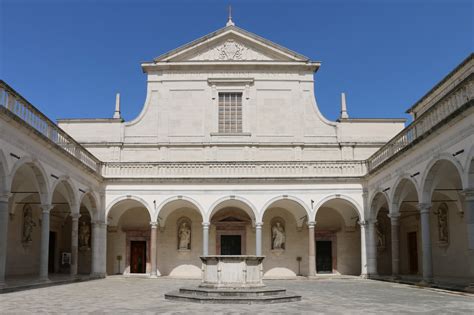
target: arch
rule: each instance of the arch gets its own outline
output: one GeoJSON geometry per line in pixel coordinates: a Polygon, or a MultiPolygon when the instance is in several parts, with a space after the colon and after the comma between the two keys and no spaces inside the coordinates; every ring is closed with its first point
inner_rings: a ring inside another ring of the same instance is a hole
{"type": "Polygon", "coordinates": [[[160,222],[160,226],[164,226],[164,224],[168,215],[168,214],[159,220],[160,216],[160,213],[162,213],[163,209],[168,205],[175,202],[184,201],[191,204],[192,205],[197,209],[200,214],[204,222],[204,220],[206,216],[203,207],[197,201],[192,198],[186,196],[182,196],[178,195],[180,196],[173,196],[168,198],[161,202],[159,206],[157,207],[157,211],[156,216],[152,217],[152,220],[160,222]]]}
{"type": "Polygon", "coordinates": [[[98,213],[97,208],[98,210],[97,203],[97,199],[94,193],[91,189],[87,189],[79,198],[78,202],[79,208],[83,204],[88,211],[90,216],[94,219],[98,219],[98,213]],[[88,202],[86,202],[85,203],[86,197],[88,202]]]}
{"type": "Polygon", "coordinates": [[[210,211],[205,218],[205,222],[209,222],[213,215],[219,210],[223,208],[222,205],[226,203],[230,203],[230,207],[235,201],[237,204],[243,205],[242,209],[247,213],[254,223],[258,216],[258,212],[255,206],[248,200],[242,197],[230,195],[220,198],[211,205],[210,211]]]}
{"type": "Polygon", "coordinates": [[[369,215],[369,219],[376,219],[379,211],[380,211],[384,202],[388,204],[387,205],[390,209],[390,203],[389,198],[387,193],[379,190],[377,190],[370,202],[369,207],[370,211],[369,215]]]}
{"type": "Polygon", "coordinates": [[[340,194],[332,194],[327,196],[322,199],[316,204],[314,213],[312,214],[310,222],[311,221],[315,221],[318,210],[327,202],[334,199],[341,199],[346,201],[350,203],[357,212],[358,216],[359,214],[359,219],[362,219],[363,210],[359,203],[353,199],[353,198],[346,195],[340,194]]]}
{"type": "Polygon", "coordinates": [[[0,195],[6,194],[8,190],[7,188],[7,184],[8,166],[7,161],[4,155],[2,150],[0,148],[0,195]]]}
{"type": "Polygon", "coordinates": [[[64,184],[65,187],[68,194],[67,198],[68,198],[69,205],[71,209],[71,210],[78,206],[77,199],[76,190],[74,184],[69,178],[68,176],[64,175],[58,178],[53,184],[50,190],[51,192],[48,204],[52,204],[54,194],[56,190],[59,186],[60,184],[64,184]]]}
{"type": "Polygon", "coordinates": [[[462,165],[453,157],[447,154],[443,154],[433,158],[427,165],[423,174],[421,182],[422,187],[421,191],[421,195],[419,199],[424,203],[430,203],[432,194],[435,186],[438,184],[434,182],[435,173],[440,165],[443,161],[447,162],[454,166],[458,173],[458,176],[461,182],[461,188],[467,188],[467,183],[462,179],[466,178],[463,175],[464,173],[462,165]]]}
{"type": "Polygon", "coordinates": [[[40,196],[40,199],[43,204],[47,204],[49,201],[49,196],[50,194],[47,174],[43,167],[39,161],[28,156],[24,156],[17,161],[14,165],[10,173],[9,180],[7,186],[11,190],[15,176],[17,172],[22,166],[26,165],[31,168],[34,174],[36,179],[34,183],[37,189],[40,196]]]}
{"type": "MultiPolygon", "coordinates": [[[[280,195],[272,198],[266,202],[262,208],[262,210],[259,214],[257,218],[257,222],[262,222],[266,211],[275,203],[279,201],[285,200],[289,200],[294,202],[304,209],[306,213],[307,218],[311,217],[312,212],[310,208],[304,201],[297,197],[293,196],[284,195],[280,195]]],[[[297,216],[297,213],[293,212],[292,213],[295,217],[296,223],[300,223],[301,220],[301,226],[303,222],[300,217],[297,216]]]]}
{"type": "Polygon", "coordinates": [[[398,213],[399,211],[401,201],[404,199],[404,196],[401,196],[402,193],[401,188],[404,181],[406,181],[410,183],[414,187],[417,199],[421,201],[419,185],[416,180],[408,175],[409,174],[404,174],[400,176],[399,176],[392,187],[393,188],[392,193],[389,198],[390,202],[392,203],[393,207],[390,206],[390,211],[398,213]]]}
{"type": "Polygon", "coordinates": [[[126,196],[122,196],[118,197],[111,202],[109,204],[106,209],[105,213],[106,217],[107,218],[112,208],[120,203],[120,202],[128,200],[132,200],[137,202],[143,205],[143,207],[147,210],[150,217],[150,219],[155,217],[152,209],[146,201],[140,197],[131,195],[124,195],[126,196]]]}

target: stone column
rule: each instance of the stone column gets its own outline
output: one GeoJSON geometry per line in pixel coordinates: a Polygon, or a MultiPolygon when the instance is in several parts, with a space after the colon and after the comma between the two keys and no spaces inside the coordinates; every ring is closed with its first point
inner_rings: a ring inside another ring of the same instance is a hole
{"type": "Polygon", "coordinates": [[[157,226],[157,222],[152,221],[151,223],[150,221],[151,229],[151,246],[150,244],[151,251],[150,256],[151,254],[151,272],[150,277],[153,278],[157,278],[157,226]]]}
{"type": "Polygon", "coordinates": [[[71,241],[71,258],[70,271],[70,275],[74,277],[77,275],[78,267],[78,231],[80,214],[78,213],[72,213],[71,216],[72,220],[71,241]]]}
{"type": "Polygon", "coordinates": [[[309,238],[308,247],[309,245],[308,252],[308,275],[309,277],[316,276],[316,267],[315,246],[315,227],[316,223],[315,221],[311,221],[309,222],[308,223],[308,240],[309,238]]]}
{"type": "Polygon", "coordinates": [[[377,251],[376,240],[375,225],[377,221],[375,220],[368,220],[368,225],[367,246],[366,250],[367,256],[367,273],[369,277],[378,275],[377,274],[377,251]]]}
{"type": "MultiPolygon", "coordinates": [[[[472,189],[465,190],[461,193],[464,195],[464,212],[466,217],[468,244],[468,254],[469,274],[470,278],[474,280],[474,188],[472,189]]],[[[474,293],[474,282],[473,280],[465,290],[469,292],[474,293]]]]}
{"type": "Polygon", "coordinates": [[[41,205],[42,213],[41,230],[40,267],[40,271],[39,276],[40,280],[47,281],[49,280],[48,275],[49,250],[50,221],[50,212],[54,207],[50,204],[41,205]]]}
{"type": "Polygon", "coordinates": [[[92,248],[92,266],[91,275],[94,276],[100,276],[100,260],[101,262],[100,255],[100,228],[101,222],[97,220],[95,220],[91,222],[92,230],[92,238],[91,242],[92,248]]]}
{"type": "Polygon", "coordinates": [[[361,238],[361,276],[362,278],[366,278],[368,277],[367,258],[367,253],[366,249],[367,247],[366,238],[368,226],[368,222],[366,221],[360,221],[359,223],[361,228],[360,232],[361,238]]]}
{"type": "Polygon", "coordinates": [[[5,286],[5,271],[6,267],[7,245],[8,232],[9,216],[9,208],[8,204],[9,196],[0,196],[0,288],[5,286]]]}
{"type": "Polygon", "coordinates": [[[388,215],[391,221],[391,244],[392,266],[392,277],[396,279],[399,275],[399,224],[399,220],[400,214],[390,214],[388,215]]]}
{"type": "Polygon", "coordinates": [[[431,236],[430,231],[430,219],[431,203],[421,203],[417,205],[420,212],[421,229],[422,243],[422,256],[423,274],[423,278],[422,283],[427,284],[431,282],[433,277],[432,266],[431,236]]]}
{"type": "Polygon", "coordinates": [[[202,230],[203,236],[202,234],[203,250],[203,256],[208,256],[209,250],[209,231],[210,223],[208,222],[203,222],[202,225],[202,230]]]}
{"type": "Polygon", "coordinates": [[[262,254],[262,230],[263,222],[260,222],[256,223],[256,254],[257,256],[261,256],[262,254]]]}

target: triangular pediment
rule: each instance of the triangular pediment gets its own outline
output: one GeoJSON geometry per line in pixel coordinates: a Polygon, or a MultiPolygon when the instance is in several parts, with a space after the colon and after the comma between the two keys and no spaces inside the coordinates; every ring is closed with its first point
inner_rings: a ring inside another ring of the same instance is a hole
{"type": "Polygon", "coordinates": [[[205,36],[156,58],[154,62],[207,62],[205,61],[218,62],[253,61],[264,61],[305,62],[310,60],[308,58],[272,42],[262,38],[254,34],[233,26],[228,26],[215,32],[205,36]]]}

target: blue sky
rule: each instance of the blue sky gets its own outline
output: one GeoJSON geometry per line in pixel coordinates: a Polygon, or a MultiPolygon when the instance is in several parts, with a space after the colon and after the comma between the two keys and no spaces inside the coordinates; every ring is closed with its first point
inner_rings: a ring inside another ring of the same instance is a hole
{"type": "Polygon", "coordinates": [[[231,2],[236,25],[323,63],[315,78],[316,98],[321,111],[327,118],[334,120],[339,116],[340,92],[346,92],[350,117],[406,117],[405,111],[468,55],[474,50],[473,1],[464,0],[334,1],[276,1],[233,1],[69,0],[0,0],[0,77],[18,91],[50,118],[80,118],[113,117],[115,92],[120,92],[122,99],[122,114],[126,120],[131,120],[141,111],[146,95],[146,79],[140,68],[140,62],[146,61],[224,26],[226,22],[227,6],[231,2]]]}

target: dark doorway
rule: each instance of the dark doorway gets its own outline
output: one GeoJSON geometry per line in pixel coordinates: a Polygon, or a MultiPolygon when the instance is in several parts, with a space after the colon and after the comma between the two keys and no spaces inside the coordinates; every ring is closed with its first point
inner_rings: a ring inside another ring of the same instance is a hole
{"type": "Polygon", "coordinates": [[[56,232],[51,232],[50,230],[49,237],[49,244],[48,263],[48,272],[50,273],[54,273],[55,271],[55,261],[56,241],[56,232]]]}
{"type": "Polygon", "coordinates": [[[220,255],[241,255],[241,236],[239,235],[221,235],[221,251],[220,255]]]}
{"type": "Polygon", "coordinates": [[[332,273],[332,242],[330,241],[317,241],[316,244],[316,269],[318,273],[332,273]]]}
{"type": "Polygon", "coordinates": [[[130,270],[131,273],[145,273],[146,271],[146,241],[131,241],[131,245],[130,270]]]}
{"type": "Polygon", "coordinates": [[[409,232],[407,237],[408,241],[409,261],[409,270],[410,274],[417,274],[418,272],[418,260],[417,239],[417,232],[409,232]]]}

